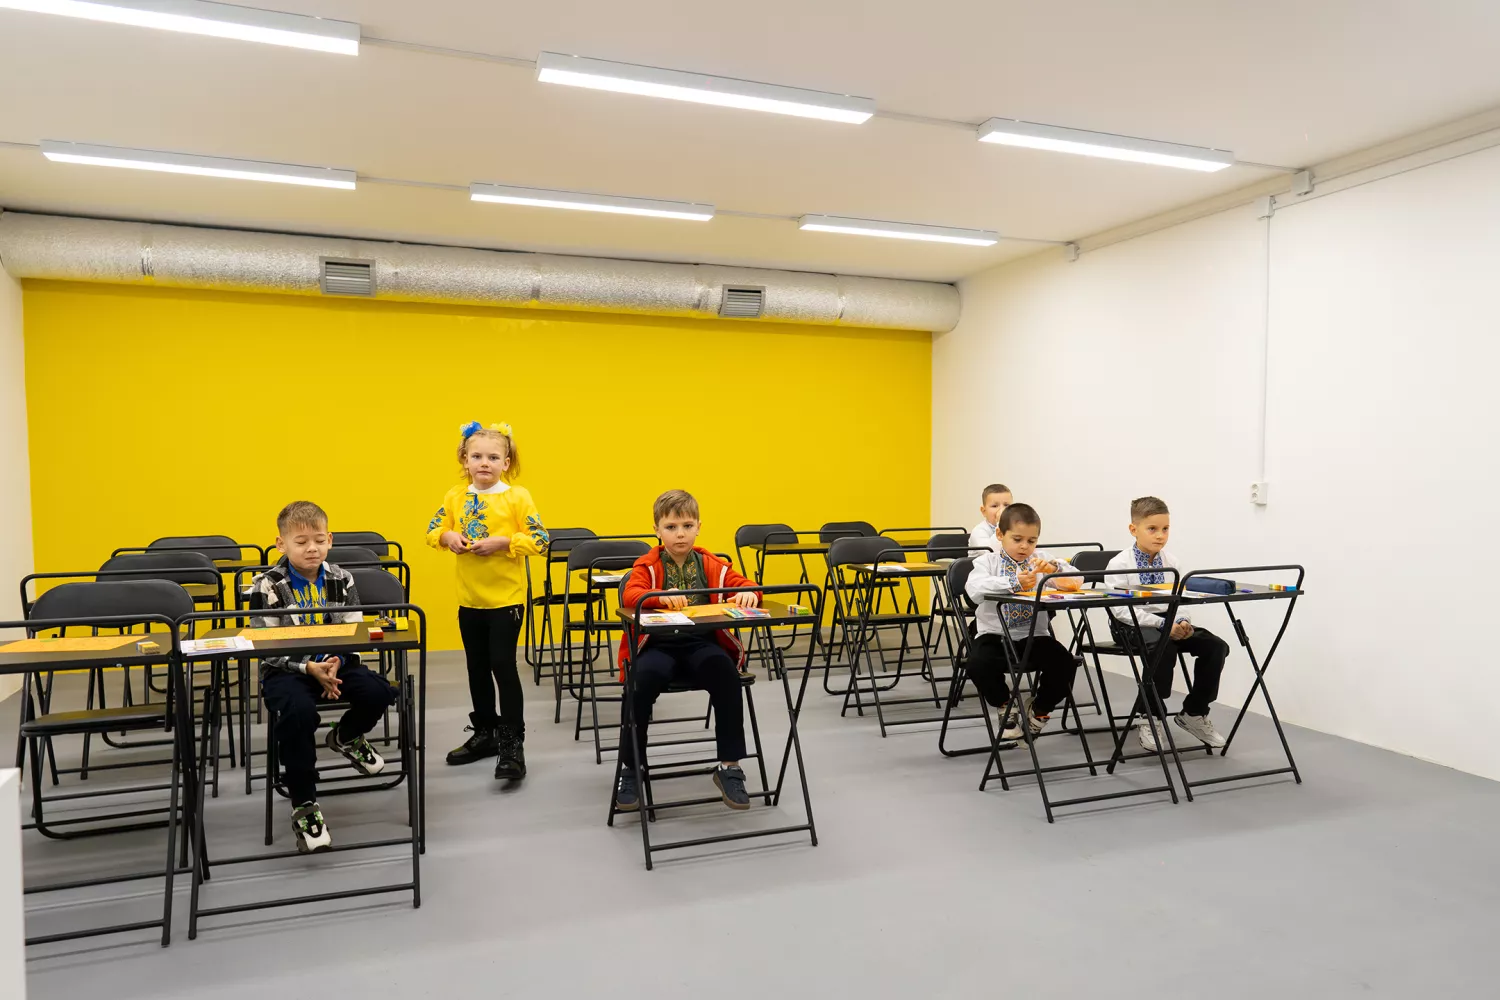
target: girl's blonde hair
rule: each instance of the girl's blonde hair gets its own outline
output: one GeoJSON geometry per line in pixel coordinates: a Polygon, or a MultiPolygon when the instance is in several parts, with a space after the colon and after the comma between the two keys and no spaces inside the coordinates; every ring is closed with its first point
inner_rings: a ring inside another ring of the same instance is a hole
{"type": "Polygon", "coordinates": [[[484,428],[475,421],[465,425],[461,429],[462,438],[457,453],[461,474],[465,480],[470,479],[466,463],[470,441],[478,438],[494,439],[503,442],[509,462],[508,468],[502,473],[501,478],[507,481],[513,480],[519,473],[520,462],[511,427],[508,423],[493,424],[484,428]]]}

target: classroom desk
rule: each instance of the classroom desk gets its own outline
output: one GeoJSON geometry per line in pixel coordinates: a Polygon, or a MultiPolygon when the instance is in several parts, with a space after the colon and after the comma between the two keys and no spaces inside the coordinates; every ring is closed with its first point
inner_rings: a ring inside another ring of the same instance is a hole
{"type": "MultiPolygon", "coordinates": [[[[1265,674],[1282,641],[1299,597],[1303,594],[1305,568],[1297,563],[1195,570],[1183,577],[1178,585],[1181,606],[1188,607],[1217,605],[1223,607],[1255,673],[1255,678],[1218,755],[1225,757],[1257,693],[1262,697],[1278,736],[1287,766],[1191,780],[1181,773],[1187,799],[1193,801],[1192,789],[1200,786],[1255,779],[1289,773],[1299,785],[1302,781],[1283,728],[1265,683],[1265,674]],[[1234,612],[1235,605],[1283,600],[1286,605],[1273,641],[1264,658],[1258,658],[1242,621],[1234,612]],[[1193,593],[1192,582],[1197,577],[1232,578],[1247,574],[1268,574],[1296,572],[1296,583],[1289,589],[1273,589],[1269,586],[1236,580],[1234,593],[1219,595],[1193,593]]],[[[1122,755],[1120,741],[1109,765],[1111,772],[1122,755]]],[[[1173,743],[1172,734],[1168,732],[1168,741],[1173,743]]]]}
{"type": "MultiPolygon", "coordinates": [[[[773,786],[749,793],[752,799],[760,799],[768,806],[779,806],[790,760],[795,757],[806,820],[793,825],[653,844],[650,831],[656,811],[719,801],[718,797],[658,802],[652,799],[648,775],[650,770],[670,764],[648,766],[638,756],[634,763],[641,800],[638,813],[647,870],[651,870],[654,853],[717,843],[804,832],[809,835],[812,847],[818,843],[798,726],[798,722],[812,667],[812,650],[807,651],[808,663],[794,697],[782,650],[773,642],[770,629],[804,624],[820,610],[814,602],[812,616],[794,614],[786,604],[762,599],[761,607],[770,614],[764,618],[736,618],[723,614],[696,616],[687,624],[639,624],[634,608],[618,608],[617,615],[624,623],[632,648],[642,636],[669,634],[703,634],[726,629],[765,630],[769,657],[773,660],[772,676],[780,678],[790,725],[773,786]]],[[[789,597],[803,593],[816,602],[822,592],[814,585],[802,584],[721,590],[676,591],[680,594],[703,594],[721,600],[735,592],[758,590],[763,594],[789,597]]],[[[630,738],[634,739],[633,698],[633,671],[626,670],[623,721],[630,738]]],[[[613,827],[616,814],[613,780],[611,781],[608,825],[613,827]]],[[[663,595],[665,591],[652,591],[641,600],[663,595]]],[[[654,780],[680,776],[668,774],[654,780]]],[[[756,747],[763,756],[765,747],[756,747]]]]}
{"type": "MultiPolygon", "coordinates": [[[[858,685],[858,665],[868,653],[868,643],[879,624],[878,597],[872,584],[878,579],[882,584],[928,579],[933,581],[934,591],[933,610],[939,606],[941,594],[946,592],[947,562],[879,562],[847,565],[864,583],[862,594],[857,594],[858,609],[845,617],[857,617],[860,628],[851,648],[849,658],[851,667],[840,715],[846,715],[852,700],[857,716],[864,717],[863,694],[869,694],[873,702],[881,736],[885,737],[890,727],[941,723],[945,718],[941,715],[887,721],[884,709],[901,705],[931,703],[936,708],[943,708],[943,698],[938,689],[939,683],[952,685],[953,677],[936,677],[932,665],[932,654],[935,648],[922,623],[916,623],[921,645],[921,674],[931,686],[931,696],[882,699],[881,693],[893,690],[900,682],[907,651],[903,630],[903,646],[898,656],[895,679],[882,688],[871,669],[868,689],[858,685]]],[[[925,616],[927,629],[936,627],[936,614],[931,609],[925,616]]],[[[838,693],[828,690],[829,671],[825,670],[824,686],[827,693],[838,693]]],[[[915,602],[915,593],[913,588],[909,593],[909,600],[915,602]]],[[[880,664],[885,665],[883,649],[880,664]]]]}
{"type": "MultiPolygon", "coordinates": [[[[186,687],[182,667],[170,630],[136,634],[131,641],[112,649],[8,652],[12,642],[0,643],[0,676],[57,671],[167,664],[169,680],[174,689],[172,725],[174,754],[178,764],[177,779],[172,785],[165,826],[168,831],[167,862],[161,870],[69,881],[57,884],[25,887],[26,895],[155,878],[164,878],[163,918],[27,938],[26,945],[39,944],[160,927],[163,947],[170,943],[174,875],[185,870],[186,860],[175,864],[173,859],[179,848],[185,851],[192,838],[195,796],[200,792],[193,747],[192,699],[181,696],[186,687]],[[172,818],[177,809],[179,788],[182,794],[183,844],[175,842],[179,832],[172,818]],[[146,639],[157,642],[161,650],[154,653],[140,653],[134,643],[146,639]]],[[[0,623],[0,628],[45,631],[65,625],[110,628],[109,622],[141,624],[140,615],[127,619],[96,618],[85,620],[50,619],[0,623]]],[[[111,816],[64,819],[51,825],[60,826],[83,821],[103,822],[111,816]]],[[[112,818],[146,814],[139,810],[112,818]]],[[[150,624],[171,626],[165,618],[150,624]]],[[[114,905],[113,898],[99,901],[106,906],[114,905]]],[[[37,763],[32,761],[34,789],[37,763]]],[[[20,698],[30,699],[28,690],[20,698]]],[[[31,704],[25,700],[23,710],[31,704]]]]}
{"type": "MultiPolygon", "coordinates": [[[[425,776],[426,632],[425,614],[415,604],[390,607],[361,606],[338,609],[343,611],[407,613],[413,617],[412,626],[404,631],[385,631],[385,639],[371,639],[367,623],[356,623],[354,633],[344,636],[317,636],[256,640],[253,630],[238,626],[214,629],[200,635],[200,639],[231,638],[246,632],[255,645],[253,651],[213,651],[183,655],[184,662],[214,661],[227,670],[227,660],[238,659],[241,672],[247,671],[250,659],[274,656],[336,655],[384,650],[417,652],[415,703],[411,707],[416,723],[416,741],[409,746],[414,758],[406,772],[411,829],[410,837],[349,844],[335,844],[331,852],[349,851],[410,844],[412,852],[412,873],[410,881],[323,894],[291,896],[245,904],[207,908],[199,906],[200,888],[212,867],[302,856],[294,849],[287,852],[209,860],[204,842],[204,827],[201,820],[205,797],[200,793],[195,799],[199,811],[198,842],[202,862],[195,870],[190,902],[189,939],[197,937],[197,918],[301,903],[395,892],[412,892],[414,908],[420,906],[420,855],[425,849],[425,776]]],[[[403,680],[401,697],[409,697],[410,673],[403,680]]],[[[276,609],[266,609],[256,614],[275,617],[276,609]]],[[[300,609],[283,609],[287,615],[307,612],[300,609]]],[[[267,782],[275,780],[267,773],[267,782]]]]}

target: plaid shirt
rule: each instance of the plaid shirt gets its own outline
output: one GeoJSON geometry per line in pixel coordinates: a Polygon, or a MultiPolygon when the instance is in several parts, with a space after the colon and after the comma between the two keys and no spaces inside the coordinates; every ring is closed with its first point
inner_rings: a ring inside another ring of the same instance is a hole
{"type": "MultiPolygon", "coordinates": [[[[251,628],[338,623],[359,623],[363,617],[360,612],[340,612],[327,609],[360,605],[360,601],[353,577],[349,572],[326,561],[321,569],[324,582],[324,603],[318,607],[324,609],[305,614],[251,616],[251,628]]],[[[250,610],[302,607],[293,592],[290,576],[293,571],[287,558],[283,557],[274,567],[254,579],[250,596],[250,610]]],[[[278,656],[260,660],[261,677],[275,670],[305,673],[309,657],[292,657],[278,656]]],[[[340,654],[347,663],[358,663],[357,653],[340,654]]]]}

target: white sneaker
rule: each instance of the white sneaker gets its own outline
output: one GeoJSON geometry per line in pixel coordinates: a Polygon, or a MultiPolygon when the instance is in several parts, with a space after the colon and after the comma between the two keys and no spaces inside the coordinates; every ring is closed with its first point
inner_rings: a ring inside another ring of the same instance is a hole
{"type": "Polygon", "coordinates": [[[1222,748],[1227,744],[1223,735],[1218,732],[1208,716],[1195,716],[1184,714],[1178,714],[1175,719],[1176,724],[1191,735],[1210,747],[1215,748],[1222,748]]]}
{"type": "Polygon", "coordinates": [[[329,850],[331,846],[331,835],[317,802],[310,802],[296,808],[293,813],[293,826],[299,852],[310,853],[329,850]]]}
{"type": "MultiPolygon", "coordinates": [[[[1158,752],[1158,746],[1157,739],[1149,719],[1144,718],[1137,724],[1136,731],[1138,740],[1141,747],[1145,750],[1152,753],[1158,752]]],[[[1158,720],[1157,725],[1163,724],[1165,720],[1158,720]]]]}
{"type": "MultiPolygon", "coordinates": [[[[1050,715],[1038,717],[1033,713],[1031,703],[1028,702],[1026,709],[1027,726],[1033,739],[1040,735],[1050,721],[1050,715]]],[[[1001,735],[1003,739],[1018,741],[1023,738],[1019,717],[1011,711],[1006,713],[1005,728],[1001,735]]]]}

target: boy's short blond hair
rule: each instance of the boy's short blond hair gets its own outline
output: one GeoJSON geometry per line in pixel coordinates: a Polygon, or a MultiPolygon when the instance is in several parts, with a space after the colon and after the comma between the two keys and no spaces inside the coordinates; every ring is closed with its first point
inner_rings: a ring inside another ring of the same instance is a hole
{"type": "Polygon", "coordinates": [[[278,533],[284,535],[290,527],[303,527],[327,529],[328,519],[326,512],[318,505],[310,501],[298,500],[287,504],[277,515],[277,525],[278,533]]]}
{"type": "Polygon", "coordinates": [[[665,492],[657,497],[653,505],[653,525],[658,524],[669,515],[687,516],[697,520],[701,519],[697,500],[688,491],[673,489],[665,492]]]}
{"type": "Polygon", "coordinates": [[[1168,505],[1162,500],[1154,496],[1144,496],[1132,501],[1130,509],[1131,524],[1138,524],[1147,518],[1152,516],[1169,514],[1168,505]]]}

